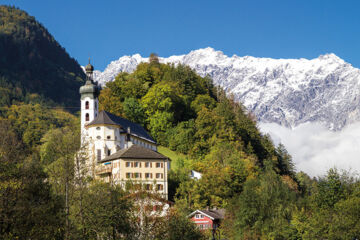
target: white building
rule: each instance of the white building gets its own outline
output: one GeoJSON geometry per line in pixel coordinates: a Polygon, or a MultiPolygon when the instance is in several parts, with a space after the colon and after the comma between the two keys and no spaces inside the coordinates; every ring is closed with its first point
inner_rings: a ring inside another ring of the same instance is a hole
{"type": "Polygon", "coordinates": [[[92,81],[93,67],[90,63],[85,67],[87,78],[85,85],[80,88],[81,100],[81,139],[82,145],[88,149],[88,165],[93,176],[102,178],[106,181],[110,181],[116,184],[126,185],[126,183],[130,183],[135,184],[136,188],[143,189],[147,191],[162,194],[167,200],[168,192],[168,187],[167,174],[170,167],[170,163],[168,158],[157,152],[157,143],[145,130],[142,126],[125,119],[104,111],[98,112],[99,103],[98,98],[100,91],[98,84],[92,81]]]}

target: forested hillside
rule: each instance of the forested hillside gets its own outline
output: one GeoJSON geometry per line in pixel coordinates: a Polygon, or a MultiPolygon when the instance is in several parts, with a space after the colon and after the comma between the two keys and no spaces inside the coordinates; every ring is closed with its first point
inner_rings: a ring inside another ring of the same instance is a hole
{"type": "Polygon", "coordinates": [[[78,63],[72,58],[68,54],[42,25],[36,21],[34,17],[30,16],[25,12],[14,7],[0,6],[0,106],[13,104],[14,101],[29,102],[39,102],[43,101],[70,106],[79,106],[79,97],[78,90],[84,78],[84,74],[78,63]]]}
{"type": "MultiPolygon", "coordinates": [[[[225,207],[229,198],[235,194],[240,192],[246,179],[257,176],[267,165],[278,174],[285,176],[288,184],[297,189],[297,183],[293,180],[294,172],[290,157],[282,147],[276,148],[268,137],[261,134],[257,128],[255,120],[246,111],[241,105],[225,95],[222,89],[214,87],[210,78],[203,78],[198,75],[189,67],[181,65],[177,66],[159,63],[156,55],[152,55],[149,63],[141,63],[132,74],[124,73],[119,74],[114,81],[108,83],[100,95],[100,107],[108,111],[137,122],[145,126],[161,145],[188,156],[183,162],[176,162],[189,170],[194,169],[204,174],[200,184],[209,184],[203,187],[203,192],[197,192],[199,198],[190,200],[186,204],[190,207],[206,207],[206,205],[225,207]]],[[[198,184],[193,184],[195,189],[198,184]]]]}
{"type": "Polygon", "coordinates": [[[304,173],[296,173],[290,156],[282,145],[275,147],[270,138],[260,132],[252,115],[241,105],[237,103],[220,88],[215,87],[210,78],[200,76],[187,66],[180,65],[160,64],[155,54],[150,55],[150,63],[141,63],[133,73],[121,73],[101,91],[100,100],[101,108],[143,125],[159,143],[162,151],[172,156],[172,170],[169,174],[169,198],[175,203],[167,217],[157,218],[140,213],[134,202],[146,198],[146,192],[135,195],[130,190],[94,179],[88,174],[85,162],[88,156],[80,148],[80,122],[78,116],[60,109],[60,105],[70,106],[77,105],[79,101],[78,91],[83,75],[76,61],[70,58],[42,26],[24,12],[11,7],[0,7],[0,53],[0,101],[0,239],[89,239],[166,240],[183,239],[187,240],[208,239],[212,232],[200,232],[187,218],[187,214],[196,209],[208,207],[221,207],[227,210],[225,221],[218,230],[225,239],[360,239],[360,182],[350,174],[330,169],[327,175],[319,179],[311,179],[304,173]],[[190,178],[189,170],[197,170],[203,174],[200,180],[190,178]]]}
{"type": "Polygon", "coordinates": [[[177,152],[179,156],[172,163],[173,170],[169,173],[170,198],[175,201],[175,208],[189,214],[192,210],[215,207],[227,209],[226,219],[220,230],[223,236],[232,239],[349,239],[359,236],[360,228],[355,225],[360,215],[359,208],[350,204],[359,201],[359,181],[347,172],[342,173],[335,169],[330,169],[327,175],[319,179],[312,179],[304,173],[296,173],[291,157],[282,145],[275,146],[269,137],[260,133],[253,117],[243,106],[235,102],[231,96],[226,96],[223,90],[213,86],[211,79],[201,77],[188,67],[182,65],[160,64],[156,55],[150,56],[150,63],[140,63],[133,73],[120,73],[113,82],[107,83],[100,95],[101,108],[130,119],[144,125],[161,145],[177,152]],[[196,170],[202,173],[202,178],[198,180],[189,178],[189,170],[196,170]]]}

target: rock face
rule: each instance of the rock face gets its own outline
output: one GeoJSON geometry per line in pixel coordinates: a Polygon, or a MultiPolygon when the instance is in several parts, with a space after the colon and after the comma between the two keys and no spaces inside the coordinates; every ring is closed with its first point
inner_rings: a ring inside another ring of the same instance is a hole
{"type": "MultiPolygon", "coordinates": [[[[249,56],[241,57],[235,55],[229,57],[211,48],[206,48],[193,51],[185,55],[173,56],[166,58],[160,58],[160,62],[190,65],[201,76],[209,75],[216,85],[222,86],[229,94],[233,94],[237,100],[241,102],[256,115],[260,122],[274,122],[290,128],[306,122],[319,122],[332,130],[339,130],[348,124],[360,120],[360,71],[333,54],[326,54],[314,59],[283,59],[257,58],[249,56]]],[[[102,84],[112,80],[121,71],[132,72],[140,62],[148,61],[148,59],[136,54],[132,56],[124,56],[115,61],[111,62],[103,72],[96,72],[96,79],[102,84]]]]}

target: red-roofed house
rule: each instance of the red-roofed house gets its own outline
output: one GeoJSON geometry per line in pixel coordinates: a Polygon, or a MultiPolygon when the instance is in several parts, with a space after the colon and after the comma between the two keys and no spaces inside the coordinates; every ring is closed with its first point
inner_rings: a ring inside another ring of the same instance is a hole
{"type": "Polygon", "coordinates": [[[197,226],[200,230],[213,229],[217,229],[221,223],[221,222],[224,218],[225,214],[225,209],[210,209],[212,210],[206,209],[208,210],[197,210],[193,212],[189,215],[188,216],[197,226]]]}

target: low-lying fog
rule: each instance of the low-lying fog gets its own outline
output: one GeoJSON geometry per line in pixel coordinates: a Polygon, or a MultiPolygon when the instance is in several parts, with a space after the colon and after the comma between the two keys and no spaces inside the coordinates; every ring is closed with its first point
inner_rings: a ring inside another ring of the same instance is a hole
{"type": "Polygon", "coordinates": [[[360,123],[349,125],[340,131],[336,132],[331,131],[319,124],[315,123],[307,123],[292,129],[287,128],[274,123],[260,123],[259,126],[263,133],[269,133],[276,145],[277,145],[281,142],[292,156],[297,171],[303,171],[312,176],[321,176],[325,174],[329,168],[334,167],[340,170],[344,170],[349,171],[355,174],[360,172],[360,123]]]}

